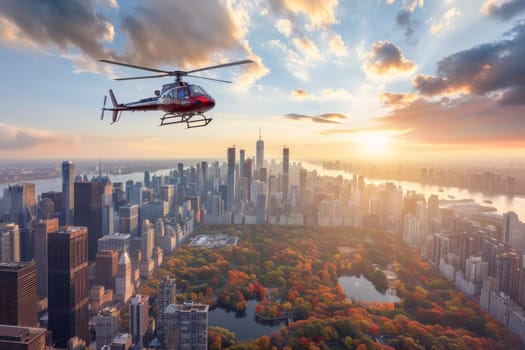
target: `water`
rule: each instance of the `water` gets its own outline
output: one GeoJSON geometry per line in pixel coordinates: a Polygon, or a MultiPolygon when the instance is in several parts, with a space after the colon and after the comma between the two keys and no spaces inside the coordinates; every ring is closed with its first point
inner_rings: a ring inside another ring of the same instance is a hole
{"type": "MultiPolygon", "coordinates": [[[[476,203],[487,206],[491,206],[497,209],[497,212],[501,214],[510,211],[514,211],[520,218],[525,219],[525,196],[512,196],[486,193],[478,191],[455,187],[443,187],[432,185],[423,184],[415,182],[384,179],[369,179],[365,178],[365,183],[381,184],[387,182],[391,182],[402,187],[404,194],[408,191],[413,191],[424,194],[427,197],[433,194],[437,195],[440,199],[451,199],[447,196],[452,196],[456,199],[473,199],[476,203]],[[482,201],[489,200],[493,203],[488,205],[482,201]],[[442,193],[439,189],[443,189],[442,193]]],[[[302,166],[311,171],[315,170],[318,175],[329,176],[343,176],[344,179],[350,180],[354,177],[352,173],[346,173],[342,171],[323,169],[321,165],[302,162],[302,166]]]]}
{"type": "Polygon", "coordinates": [[[349,276],[343,276],[338,278],[338,282],[342,285],[346,295],[349,300],[355,299],[355,300],[363,302],[378,302],[382,303],[395,302],[399,302],[400,300],[396,295],[390,294],[395,291],[389,290],[384,294],[379,293],[374,286],[370,281],[363,277],[349,276]]]}
{"type": "MultiPolygon", "coordinates": [[[[35,190],[37,196],[43,193],[51,191],[62,191],[62,177],[57,178],[39,179],[30,181],[26,181],[35,183],[35,190]]],[[[129,180],[144,182],[144,172],[133,172],[135,173],[116,175],[108,175],[108,176],[112,183],[121,182],[123,183],[129,180]]],[[[157,176],[164,175],[168,175],[173,168],[168,169],[164,169],[155,171],[150,173],[150,178],[157,174],[157,176]]],[[[3,196],[4,189],[7,189],[9,184],[5,183],[0,183],[0,197],[3,196]]],[[[90,179],[92,177],[91,175],[87,177],[90,179]]]]}
{"type": "Polygon", "coordinates": [[[258,303],[256,300],[249,300],[247,303],[247,308],[244,316],[238,317],[235,312],[229,312],[221,308],[216,308],[209,311],[208,318],[208,326],[217,326],[229,329],[235,333],[237,341],[243,341],[252,340],[265,335],[271,335],[274,331],[279,330],[287,323],[283,322],[276,322],[272,324],[260,323],[255,320],[255,308],[258,303]]]}

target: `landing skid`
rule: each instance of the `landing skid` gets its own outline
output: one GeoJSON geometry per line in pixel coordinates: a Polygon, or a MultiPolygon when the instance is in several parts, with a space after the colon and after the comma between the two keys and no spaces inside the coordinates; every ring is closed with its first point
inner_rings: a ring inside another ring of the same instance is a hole
{"type": "Polygon", "coordinates": [[[162,126],[174,124],[186,123],[187,128],[194,128],[207,126],[212,120],[212,118],[208,118],[203,114],[178,114],[166,113],[160,118],[161,122],[159,126],[162,126]],[[199,117],[198,119],[194,119],[194,117],[199,117]]]}

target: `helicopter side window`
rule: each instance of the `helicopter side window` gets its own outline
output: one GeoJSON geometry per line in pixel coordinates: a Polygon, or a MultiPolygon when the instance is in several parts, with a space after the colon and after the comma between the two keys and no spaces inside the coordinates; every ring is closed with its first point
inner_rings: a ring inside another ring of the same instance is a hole
{"type": "Polygon", "coordinates": [[[185,88],[179,88],[177,92],[179,100],[180,99],[184,99],[188,98],[187,89],[185,88]]]}

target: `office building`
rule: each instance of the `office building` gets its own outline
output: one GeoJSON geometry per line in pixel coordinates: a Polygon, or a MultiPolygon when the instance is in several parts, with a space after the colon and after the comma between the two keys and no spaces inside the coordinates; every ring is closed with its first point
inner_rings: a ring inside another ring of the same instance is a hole
{"type": "Polygon", "coordinates": [[[43,298],[48,296],[48,236],[50,233],[57,232],[59,228],[59,222],[58,218],[52,218],[54,219],[40,220],[33,224],[34,233],[33,237],[34,241],[34,260],[36,264],[37,276],[37,292],[39,297],[43,298]]]}
{"type": "Polygon", "coordinates": [[[115,250],[121,252],[125,249],[129,250],[130,246],[130,241],[131,239],[130,234],[118,233],[113,233],[115,234],[110,234],[98,239],[97,244],[97,251],[100,252],[104,250],[115,250]]]}
{"type": "Polygon", "coordinates": [[[20,261],[20,233],[19,226],[14,223],[0,223],[0,261],[20,261]]]}
{"type": "MultiPolygon", "coordinates": [[[[265,167],[264,166],[264,142],[261,137],[261,133],[260,132],[259,137],[259,138],[256,142],[256,157],[255,170],[259,172],[261,168],[265,167]]],[[[266,180],[262,180],[260,181],[264,181],[266,180]]]]}
{"type": "Polygon", "coordinates": [[[74,210],[75,202],[74,189],[75,169],[73,161],[62,161],[62,190],[64,202],[64,225],[74,225],[74,210]]]}
{"type": "Polygon", "coordinates": [[[130,259],[126,250],[123,250],[120,257],[117,268],[117,274],[115,282],[115,297],[119,302],[126,303],[131,296],[134,290],[132,283],[131,267],[132,268],[130,259]]]}
{"type": "Polygon", "coordinates": [[[283,147],[283,154],[282,175],[282,187],[281,189],[283,193],[283,200],[286,201],[288,200],[289,178],[289,148],[285,147],[284,149],[283,147]]]}
{"type": "Polygon", "coordinates": [[[103,250],[96,254],[95,262],[96,270],[96,283],[103,286],[107,289],[115,290],[115,282],[117,274],[118,261],[119,255],[117,250],[103,250]]]}
{"type": "Polygon", "coordinates": [[[46,329],[40,328],[25,327],[5,325],[1,324],[0,327],[0,350],[46,350],[46,329]]]}
{"type": "Polygon", "coordinates": [[[38,326],[37,312],[36,308],[37,294],[37,288],[36,265],[34,262],[0,262],[0,324],[19,326],[34,327],[38,326]]]}
{"type": "Polygon", "coordinates": [[[75,182],[74,187],[75,206],[74,211],[75,225],[78,226],[87,227],[88,239],[88,256],[89,260],[94,260],[97,249],[97,240],[103,236],[103,229],[102,225],[103,221],[102,214],[102,203],[103,187],[101,182],[92,182],[75,182]]]}
{"type": "Polygon", "coordinates": [[[105,345],[110,346],[114,339],[118,334],[120,326],[120,320],[119,311],[116,309],[109,308],[105,308],[98,313],[95,321],[96,323],[95,327],[96,337],[96,350],[101,350],[105,345]]]}
{"type": "Polygon", "coordinates": [[[8,187],[10,199],[10,215],[12,219],[21,229],[28,227],[30,221],[36,217],[36,206],[35,183],[24,183],[13,185],[8,187]]]}
{"type": "Polygon", "coordinates": [[[66,226],[48,235],[48,305],[49,323],[48,327],[52,332],[54,341],[58,347],[66,347],[68,340],[75,335],[84,340],[89,341],[88,316],[88,233],[86,227],[66,226]]]}
{"type": "Polygon", "coordinates": [[[165,315],[164,311],[169,304],[175,304],[176,300],[176,283],[175,279],[171,279],[166,275],[159,281],[157,297],[158,316],[157,323],[157,337],[162,343],[164,338],[165,315]]]}
{"type": "Polygon", "coordinates": [[[227,192],[225,204],[226,206],[226,210],[231,211],[233,204],[235,196],[235,147],[229,147],[227,151],[227,192]]]}
{"type": "Polygon", "coordinates": [[[145,337],[148,330],[150,321],[149,314],[149,296],[139,294],[132,298],[130,302],[129,309],[129,331],[132,336],[133,340],[133,344],[142,347],[146,345],[146,341],[145,337]]]}
{"type": "Polygon", "coordinates": [[[183,304],[171,304],[166,307],[165,312],[165,348],[169,350],[207,350],[208,313],[208,305],[202,304],[195,304],[191,302],[187,302],[183,304]]]}
{"type": "Polygon", "coordinates": [[[119,334],[114,338],[109,350],[126,350],[130,349],[133,343],[132,342],[132,337],[131,335],[127,333],[122,333],[124,334],[119,334]]]}

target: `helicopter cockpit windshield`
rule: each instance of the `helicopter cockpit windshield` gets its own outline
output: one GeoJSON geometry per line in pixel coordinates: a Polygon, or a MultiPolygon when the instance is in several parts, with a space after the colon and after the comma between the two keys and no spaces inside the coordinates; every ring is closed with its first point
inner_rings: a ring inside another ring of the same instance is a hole
{"type": "Polygon", "coordinates": [[[204,89],[197,85],[191,85],[189,86],[190,90],[190,96],[193,97],[202,96],[206,96],[208,95],[205,91],[204,89]]]}

